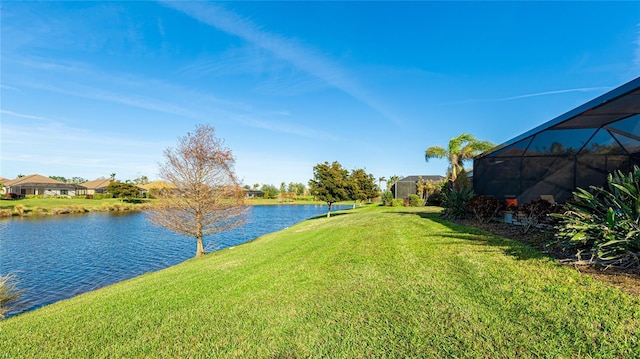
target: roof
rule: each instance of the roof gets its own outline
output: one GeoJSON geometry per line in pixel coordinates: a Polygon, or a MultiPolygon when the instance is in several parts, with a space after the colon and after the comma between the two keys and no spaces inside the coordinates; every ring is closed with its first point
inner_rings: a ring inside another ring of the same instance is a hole
{"type": "Polygon", "coordinates": [[[154,181],[147,184],[139,186],[137,186],[146,190],[158,189],[167,188],[173,188],[177,187],[173,185],[164,181],[154,181]]]}
{"type": "MultiPolygon", "coordinates": [[[[498,146],[478,156],[478,157],[484,157],[522,140],[546,130],[577,129],[597,129],[629,118],[640,114],[640,77],[631,81],[582,105],[555,118],[498,146]]],[[[607,129],[633,139],[640,140],[640,128],[634,128],[629,132],[614,128],[607,127],[607,129]]]]}
{"type": "Polygon", "coordinates": [[[92,189],[105,188],[110,184],[111,180],[112,179],[96,179],[96,180],[85,182],[80,184],[88,189],[92,189]]]}
{"type": "Polygon", "coordinates": [[[412,182],[418,182],[421,178],[428,181],[440,181],[444,179],[445,177],[438,175],[411,175],[413,176],[408,176],[402,179],[398,180],[398,182],[407,182],[405,181],[412,182]]]}
{"type": "Polygon", "coordinates": [[[39,184],[65,184],[65,183],[54,179],[37,174],[33,174],[21,177],[11,180],[4,182],[5,186],[21,185],[38,183],[39,184]]]}
{"type": "Polygon", "coordinates": [[[84,186],[76,184],[63,182],[47,177],[37,174],[32,174],[26,176],[20,177],[13,180],[6,181],[4,184],[6,187],[21,186],[29,186],[44,185],[51,185],[56,187],[83,188],[84,186]]]}

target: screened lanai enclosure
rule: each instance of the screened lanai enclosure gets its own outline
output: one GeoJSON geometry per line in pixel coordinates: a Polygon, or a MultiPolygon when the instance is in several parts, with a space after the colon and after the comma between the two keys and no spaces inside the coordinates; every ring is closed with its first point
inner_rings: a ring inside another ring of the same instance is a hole
{"type": "Polygon", "coordinates": [[[578,187],[588,189],[591,185],[600,186],[605,184],[609,173],[618,170],[628,172],[636,165],[640,166],[640,77],[609,92],[528,132],[514,138],[495,148],[480,155],[474,159],[473,184],[475,193],[524,204],[536,199],[546,199],[561,203],[572,197],[572,192],[578,187]]]}

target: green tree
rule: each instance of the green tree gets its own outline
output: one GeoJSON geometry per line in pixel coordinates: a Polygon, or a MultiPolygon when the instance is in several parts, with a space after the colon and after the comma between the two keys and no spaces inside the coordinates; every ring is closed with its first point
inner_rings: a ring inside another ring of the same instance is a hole
{"type": "Polygon", "coordinates": [[[267,184],[263,184],[260,191],[264,192],[265,197],[269,199],[274,199],[278,197],[279,193],[278,189],[273,185],[267,184]]]}
{"type": "Polygon", "coordinates": [[[286,186],[285,182],[281,182],[279,190],[281,199],[282,200],[286,198],[286,186]]]}
{"type": "Polygon", "coordinates": [[[139,197],[139,190],[137,186],[133,184],[119,181],[111,181],[107,187],[107,192],[111,194],[117,198],[135,198],[139,197]]]}
{"type": "Polygon", "coordinates": [[[348,177],[349,189],[349,198],[354,201],[353,207],[355,208],[357,201],[361,201],[370,199],[379,196],[380,193],[375,183],[375,179],[373,175],[368,173],[363,169],[354,169],[348,177]]]}
{"type": "Polygon", "coordinates": [[[426,192],[427,186],[427,180],[426,180],[420,176],[417,182],[416,183],[417,195],[426,202],[427,196],[426,192]]]}
{"type": "Polygon", "coordinates": [[[143,175],[143,176],[136,178],[133,182],[137,185],[145,185],[149,183],[149,181],[148,177],[143,175]]]}
{"type": "Polygon", "coordinates": [[[287,192],[294,195],[303,195],[306,189],[306,187],[301,183],[296,183],[290,182],[287,187],[287,192]]]}
{"type": "Polygon", "coordinates": [[[464,167],[464,162],[471,159],[477,155],[496,146],[488,141],[483,141],[477,140],[474,136],[464,133],[456,137],[451,139],[448,144],[448,149],[440,146],[432,146],[428,148],[425,153],[425,160],[428,161],[429,159],[436,158],[440,159],[447,158],[449,161],[449,166],[447,176],[450,181],[454,182],[461,171],[464,167]]]}
{"type": "Polygon", "coordinates": [[[348,187],[349,189],[348,171],[341,166],[336,160],[331,164],[325,162],[321,164],[317,164],[313,169],[314,174],[314,178],[309,181],[309,188],[311,194],[320,200],[327,202],[328,207],[327,218],[329,218],[332,204],[339,201],[348,200],[349,196],[348,187]]]}
{"type": "Polygon", "coordinates": [[[75,176],[71,178],[70,182],[73,183],[78,184],[86,182],[89,180],[82,177],[80,177],[75,176]]]}
{"type": "Polygon", "coordinates": [[[62,182],[67,183],[68,181],[65,177],[61,176],[49,176],[49,178],[62,182]]]}
{"type": "Polygon", "coordinates": [[[215,128],[208,125],[197,125],[195,132],[180,138],[176,148],[169,148],[164,151],[165,163],[160,165],[160,178],[176,187],[168,191],[161,192],[158,203],[151,209],[149,217],[152,222],[180,234],[196,238],[196,257],[205,256],[203,237],[238,226],[244,222],[247,209],[244,205],[244,195],[233,169],[235,160],[230,149],[224,147],[221,139],[215,137],[215,128]]]}

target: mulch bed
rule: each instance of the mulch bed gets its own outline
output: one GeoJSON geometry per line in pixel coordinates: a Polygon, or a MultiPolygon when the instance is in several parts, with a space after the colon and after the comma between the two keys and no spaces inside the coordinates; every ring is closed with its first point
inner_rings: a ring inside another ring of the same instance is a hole
{"type": "Polygon", "coordinates": [[[524,233],[521,227],[504,223],[494,222],[482,223],[477,221],[467,220],[453,220],[454,223],[480,229],[500,237],[512,239],[526,244],[541,251],[565,265],[573,268],[581,274],[588,275],[597,280],[602,281],[636,296],[640,296],[640,274],[625,272],[611,268],[598,268],[593,265],[579,263],[572,257],[558,248],[543,246],[553,234],[542,230],[537,230],[524,233]]]}

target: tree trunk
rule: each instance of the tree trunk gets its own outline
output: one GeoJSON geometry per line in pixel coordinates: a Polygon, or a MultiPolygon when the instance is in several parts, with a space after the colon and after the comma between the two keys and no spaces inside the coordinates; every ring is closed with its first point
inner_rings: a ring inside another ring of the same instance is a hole
{"type": "Polygon", "coordinates": [[[197,210],[196,213],[196,235],[197,245],[196,254],[196,258],[201,257],[203,257],[206,253],[203,245],[203,241],[202,216],[199,210],[197,210]]]}
{"type": "Polygon", "coordinates": [[[197,237],[197,243],[196,258],[202,257],[205,256],[205,249],[204,249],[202,236],[200,235],[201,236],[197,237]]]}
{"type": "Polygon", "coordinates": [[[330,214],[331,208],[332,203],[328,202],[328,207],[327,218],[330,218],[330,214]]]}

